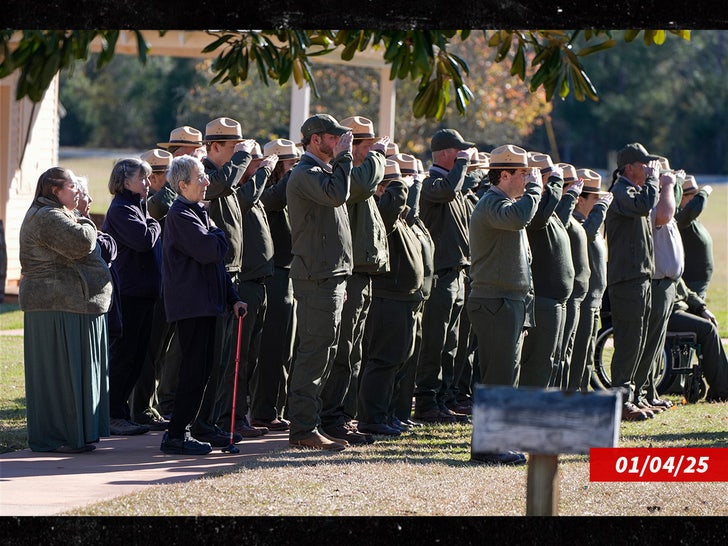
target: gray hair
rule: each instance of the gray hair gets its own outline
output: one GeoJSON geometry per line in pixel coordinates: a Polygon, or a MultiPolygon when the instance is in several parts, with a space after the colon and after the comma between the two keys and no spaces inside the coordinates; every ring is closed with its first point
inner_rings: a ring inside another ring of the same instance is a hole
{"type": "Polygon", "coordinates": [[[167,173],[167,180],[174,191],[180,194],[179,183],[183,181],[188,182],[192,182],[194,167],[197,167],[201,173],[205,172],[204,166],[199,158],[187,155],[184,155],[173,158],[167,173]]]}
{"type": "Polygon", "coordinates": [[[88,178],[84,176],[75,176],[75,181],[77,185],[80,192],[87,195],[89,194],[88,178]]]}
{"type": "Polygon", "coordinates": [[[140,160],[139,158],[130,157],[118,160],[114,166],[110,175],[108,187],[109,191],[113,195],[121,194],[125,188],[124,184],[126,180],[135,176],[140,170],[144,170],[148,177],[152,172],[151,166],[145,161],[140,160]]]}

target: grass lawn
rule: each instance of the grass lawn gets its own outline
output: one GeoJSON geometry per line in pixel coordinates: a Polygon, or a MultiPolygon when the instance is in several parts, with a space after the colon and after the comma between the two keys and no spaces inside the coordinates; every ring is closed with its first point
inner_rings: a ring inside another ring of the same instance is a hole
{"type": "Polygon", "coordinates": [[[0,383],[0,453],[27,448],[26,415],[23,352],[23,336],[0,336],[0,375],[2,379],[0,383]]]}

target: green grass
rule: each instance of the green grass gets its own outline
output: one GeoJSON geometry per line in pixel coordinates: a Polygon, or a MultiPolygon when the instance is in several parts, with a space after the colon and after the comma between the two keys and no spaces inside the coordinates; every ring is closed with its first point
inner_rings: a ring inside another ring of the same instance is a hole
{"type": "Polygon", "coordinates": [[[0,368],[2,380],[0,384],[0,453],[27,448],[26,413],[23,354],[23,336],[0,336],[0,368]]]}
{"type": "Polygon", "coordinates": [[[0,331],[8,330],[23,329],[23,313],[17,304],[4,303],[0,303],[0,331]]]}
{"type": "Polygon", "coordinates": [[[707,300],[708,306],[715,315],[718,321],[721,337],[728,338],[728,190],[728,184],[713,185],[714,190],[708,200],[708,204],[699,219],[710,233],[713,240],[714,266],[714,274],[708,289],[707,300]]]}
{"type": "Polygon", "coordinates": [[[117,160],[123,157],[137,156],[144,151],[124,150],[110,151],[91,157],[71,157],[60,160],[60,166],[70,169],[78,176],[84,176],[88,178],[89,184],[89,192],[93,200],[91,212],[95,214],[105,214],[112,200],[112,196],[108,189],[109,176],[113,167],[117,160]]]}

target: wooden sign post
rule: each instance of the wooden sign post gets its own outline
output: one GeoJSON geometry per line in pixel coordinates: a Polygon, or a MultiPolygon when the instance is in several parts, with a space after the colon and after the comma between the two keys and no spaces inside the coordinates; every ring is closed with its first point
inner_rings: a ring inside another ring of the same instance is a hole
{"type": "Polygon", "coordinates": [[[558,455],[562,453],[588,454],[591,447],[617,447],[622,404],[621,394],[616,391],[598,391],[586,393],[570,392],[557,389],[539,389],[476,385],[473,397],[473,421],[472,452],[477,453],[505,452],[509,450],[528,452],[527,515],[557,515],[559,496],[558,473],[558,455]]]}

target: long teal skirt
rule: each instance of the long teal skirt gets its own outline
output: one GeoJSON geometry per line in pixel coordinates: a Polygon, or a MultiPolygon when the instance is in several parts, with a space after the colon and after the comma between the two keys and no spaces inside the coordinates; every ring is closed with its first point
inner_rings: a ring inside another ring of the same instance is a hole
{"type": "Polygon", "coordinates": [[[24,313],[24,349],[28,442],[32,451],[52,451],[63,445],[73,448],[78,448],[109,435],[108,358],[108,338],[106,316],[80,314],[57,311],[39,311],[24,313]]]}

